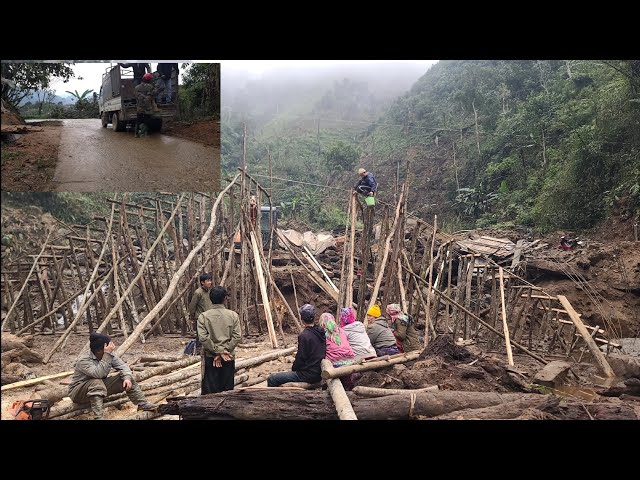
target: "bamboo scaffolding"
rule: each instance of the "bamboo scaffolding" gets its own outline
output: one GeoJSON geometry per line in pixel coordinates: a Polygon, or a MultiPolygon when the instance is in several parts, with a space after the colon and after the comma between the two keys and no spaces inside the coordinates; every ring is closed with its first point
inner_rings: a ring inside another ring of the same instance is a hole
{"type": "MultiPolygon", "coordinates": [[[[511,341],[511,344],[524,352],[528,355],[542,363],[546,365],[548,362],[543,358],[537,355],[515,341],[511,341]]],[[[470,316],[475,317],[478,322],[489,330],[503,338],[504,338],[504,334],[495,329],[490,325],[480,318],[476,316],[472,312],[466,311],[470,316]]],[[[465,311],[465,308],[454,300],[442,292],[436,291],[434,293],[437,295],[441,295],[445,301],[449,302],[457,306],[460,310],[465,311]]],[[[421,282],[427,283],[425,280],[412,273],[413,276],[421,282]]]]}
{"type": "Polygon", "coordinates": [[[40,257],[44,252],[47,247],[50,236],[53,230],[53,227],[51,227],[48,233],[43,246],[39,254],[35,259],[29,272],[23,284],[14,301],[8,311],[5,319],[0,327],[0,331],[4,330],[6,324],[17,304],[22,295],[24,290],[28,283],[28,279],[29,279],[38,263],[40,257]]]}
{"type": "MultiPolygon", "coordinates": [[[[399,199],[397,204],[395,217],[390,232],[385,241],[385,245],[384,250],[382,263],[376,279],[370,301],[367,308],[367,311],[373,307],[376,304],[378,293],[382,279],[382,275],[384,271],[389,252],[390,242],[393,235],[400,216],[400,212],[402,204],[402,200],[404,195],[404,184],[401,190],[399,199]]],[[[364,295],[364,291],[360,291],[358,296],[364,295]]],[[[363,275],[366,276],[366,269],[363,275]]]]}
{"type": "MultiPolygon", "coordinates": [[[[92,300],[98,292],[102,293],[101,287],[107,280],[110,274],[107,274],[99,286],[94,290],[89,299],[86,299],[91,286],[97,276],[100,263],[108,247],[113,224],[113,220],[115,209],[115,204],[112,204],[110,220],[109,221],[108,230],[105,241],[103,242],[101,251],[95,266],[87,283],[84,293],[84,302],[79,306],[78,311],[74,319],[62,335],[55,344],[53,348],[46,354],[43,360],[43,363],[47,364],[56,351],[63,343],[71,332],[71,330],[78,322],[84,313],[88,308],[92,300]]],[[[114,194],[114,200],[118,196],[114,194]]],[[[112,266],[111,271],[115,268],[112,266]]]]}
{"type": "MultiPolygon", "coordinates": [[[[202,249],[212,232],[216,223],[216,211],[224,195],[229,189],[230,185],[222,191],[217,198],[212,208],[210,225],[205,233],[199,242],[189,254],[174,276],[165,294],[158,304],[150,311],[131,334],[127,340],[117,349],[116,354],[121,355],[129,349],[137,338],[144,330],[145,326],[153,320],[164,305],[169,302],[171,296],[175,290],[178,282],[195,255],[202,249]]],[[[151,248],[154,248],[158,242],[157,238],[151,248]]],[[[182,194],[178,203],[182,200],[183,196],[182,194]]],[[[173,217],[171,217],[169,222],[173,222],[173,217]]],[[[109,315],[113,315],[111,311],[109,315]]]]}

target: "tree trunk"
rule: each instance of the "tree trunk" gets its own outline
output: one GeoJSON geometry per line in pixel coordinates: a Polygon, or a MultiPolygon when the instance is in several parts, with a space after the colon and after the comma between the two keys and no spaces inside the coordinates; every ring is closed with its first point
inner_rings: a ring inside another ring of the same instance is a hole
{"type": "Polygon", "coordinates": [[[412,352],[395,356],[385,359],[372,360],[372,361],[359,364],[343,366],[338,368],[328,367],[322,369],[322,378],[326,379],[343,377],[353,373],[378,369],[400,363],[404,363],[418,358],[420,351],[412,352]]]}
{"type": "Polygon", "coordinates": [[[373,387],[359,386],[354,387],[352,392],[361,397],[378,397],[399,394],[412,394],[431,391],[439,391],[439,387],[436,385],[426,387],[417,389],[390,389],[373,387]]]}
{"type": "MultiPolygon", "coordinates": [[[[247,420],[267,419],[272,420],[337,420],[338,416],[329,393],[321,390],[286,390],[278,388],[266,388],[262,389],[249,388],[242,390],[225,392],[178,400],[159,407],[159,413],[166,414],[180,415],[186,420],[193,420],[213,418],[231,418],[247,420]]],[[[539,394],[503,394],[480,392],[439,391],[414,394],[393,395],[375,398],[361,398],[351,393],[346,393],[359,420],[397,420],[414,418],[419,416],[432,417],[467,408],[479,408],[507,403],[526,398],[540,398],[539,394]]]]}
{"type": "MultiPolygon", "coordinates": [[[[347,396],[341,381],[337,379],[329,379],[327,382],[329,392],[334,402],[336,410],[340,420],[357,420],[357,418],[350,403],[349,399],[347,396]]],[[[322,369],[332,368],[332,364],[326,358],[321,361],[322,369]]]]}
{"type": "Polygon", "coordinates": [[[533,408],[542,412],[550,408],[556,408],[559,404],[562,398],[554,396],[538,395],[534,398],[526,398],[507,403],[481,408],[466,409],[437,416],[431,419],[438,420],[484,420],[513,419],[521,416],[526,409],[533,408]]]}
{"type": "Polygon", "coordinates": [[[214,418],[232,418],[246,420],[256,420],[260,419],[279,420],[339,420],[331,396],[327,392],[316,390],[286,390],[278,388],[264,389],[247,388],[239,391],[230,391],[191,398],[187,398],[160,406],[158,412],[162,414],[170,414],[179,415],[185,420],[196,420],[214,418]]]}

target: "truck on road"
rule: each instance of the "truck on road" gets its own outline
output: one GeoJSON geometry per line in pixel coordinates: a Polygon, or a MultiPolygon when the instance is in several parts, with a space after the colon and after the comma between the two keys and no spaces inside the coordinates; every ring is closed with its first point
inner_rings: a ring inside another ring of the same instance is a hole
{"type": "MultiPolygon", "coordinates": [[[[108,123],[112,124],[114,131],[124,131],[128,124],[134,124],[137,116],[133,74],[132,69],[123,67],[117,64],[107,67],[102,76],[102,84],[99,97],[99,105],[102,127],[106,128],[108,123]]],[[[177,115],[177,88],[174,88],[176,100],[170,103],[157,105],[158,111],[154,111],[147,123],[151,131],[159,131],[164,121],[174,119],[177,115]]]]}

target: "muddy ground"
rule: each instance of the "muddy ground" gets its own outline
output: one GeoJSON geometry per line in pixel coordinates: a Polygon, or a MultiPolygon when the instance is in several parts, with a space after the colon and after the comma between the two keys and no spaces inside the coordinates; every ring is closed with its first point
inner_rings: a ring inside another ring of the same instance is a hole
{"type": "MultiPolygon", "coordinates": [[[[84,326],[76,333],[70,335],[64,348],[53,355],[48,364],[27,364],[34,378],[72,370],[75,359],[88,340],[89,331],[84,326]]],[[[178,334],[170,334],[163,336],[152,336],[143,344],[138,340],[121,358],[131,366],[136,365],[142,354],[181,356],[187,343],[193,336],[182,336],[178,334]]],[[[12,419],[8,409],[15,400],[26,399],[34,399],[38,397],[38,391],[52,386],[65,385],[68,377],[49,381],[40,385],[2,392],[1,420],[12,419]]],[[[255,345],[255,348],[249,348],[239,347],[236,352],[236,361],[272,351],[266,336],[253,335],[243,338],[241,343],[255,345]]],[[[294,355],[289,355],[246,370],[251,378],[263,375],[267,375],[272,372],[290,370],[294,355]]],[[[32,350],[44,355],[49,351],[61,333],[54,335],[50,334],[38,334],[34,336],[34,344],[32,350]]],[[[120,408],[107,408],[105,412],[105,419],[122,419],[136,414],[136,407],[128,402],[120,408]]],[[[297,334],[286,334],[287,347],[297,345],[297,334]]],[[[122,343],[124,337],[116,335],[113,339],[116,346],[122,343]]],[[[84,414],[75,418],[84,419],[89,418],[89,414],[84,414]]],[[[279,346],[283,348],[282,339],[279,335],[279,346]]],[[[185,391],[176,391],[175,395],[185,394],[185,391]]],[[[150,396],[150,402],[158,399],[150,396]]]]}
{"type": "MultiPolygon", "coordinates": [[[[185,191],[194,191],[204,186],[201,180],[180,179],[180,173],[184,176],[194,169],[202,172],[206,171],[203,166],[191,165],[199,157],[206,158],[209,154],[199,153],[198,146],[193,147],[193,152],[177,143],[175,147],[170,143],[160,141],[163,135],[192,141],[209,149],[213,148],[213,157],[219,158],[220,147],[219,122],[212,120],[191,123],[177,122],[164,128],[161,134],[153,134],[147,138],[137,139],[147,144],[148,149],[153,149],[157,139],[159,151],[158,158],[167,147],[176,158],[187,155],[181,162],[179,172],[173,171],[168,172],[163,185],[161,179],[155,181],[156,185],[150,183],[155,172],[164,175],[160,165],[153,171],[139,172],[139,178],[134,174],[128,174],[120,180],[116,173],[130,165],[136,156],[123,161],[122,165],[113,171],[97,171],[98,167],[104,169],[104,162],[100,161],[91,169],[96,170],[95,180],[91,180],[91,170],[81,179],[76,178],[85,162],[77,165],[70,163],[68,169],[73,179],[68,180],[60,169],[65,165],[60,165],[61,143],[63,139],[63,121],[53,119],[52,121],[30,122],[29,125],[36,125],[39,131],[14,135],[3,135],[2,146],[1,182],[3,191],[96,191],[141,191],[164,190],[174,191],[174,187],[180,187],[185,191]],[[128,181],[136,182],[129,185],[128,181]]],[[[63,152],[65,161],[75,157],[79,159],[88,152],[87,147],[99,140],[93,136],[103,134],[99,130],[80,141],[70,136],[63,152]],[[74,146],[82,148],[75,156],[73,152],[64,152],[74,146]]],[[[134,136],[121,131],[123,141],[134,136]]],[[[97,119],[94,123],[100,127],[97,119]]],[[[213,178],[213,173],[209,173],[209,177],[213,178]]],[[[203,173],[198,178],[206,177],[203,173]]]]}
{"type": "MultiPolygon", "coordinates": [[[[566,295],[588,325],[601,325],[614,334],[620,333],[624,337],[639,337],[640,291],[640,243],[622,239],[628,230],[624,224],[617,229],[611,227],[612,237],[607,237],[607,231],[582,236],[585,244],[569,252],[558,249],[559,232],[542,237],[540,244],[547,245],[525,254],[526,268],[522,274],[549,293],[566,295]],[[567,272],[580,281],[576,283],[566,276],[567,272]]],[[[441,390],[500,392],[536,391],[531,385],[533,377],[543,366],[527,355],[514,351],[515,373],[506,371],[506,359],[503,346],[494,351],[481,350],[477,344],[466,345],[462,350],[448,343],[440,347],[433,341],[431,349],[414,362],[363,374],[355,385],[392,388],[416,388],[437,384],[441,390]]],[[[14,211],[3,207],[2,222],[4,236],[6,231],[20,240],[13,248],[2,244],[2,265],[19,254],[37,253],[53,219],[36,208],[14,211]]],[[[335,305],[293,262],[273,267],[274,278],[292,307],[296,305],[291,276],[293,271],[298,305],[309,302],[316,305],[319,314],[325,311],[335,313],[335,305]]],[[[582,361],[573,365],[580,378],[568,375],[566,384],[553,393],[587,402],[603,400],[594,392],[610,385],[604,379],[586,354],[582,361]]],[[[89,336],[86,325],[76,334],[72,334],[63,350],[55,354],[49,364],[28,364],[31,375],[37,377],[71,370],[75,358],[89,336]]],[[[172,335],[149,337],[145,344],[138,342],[124,355],[124,359],[134,365],[143,353],[180,355],[191,336],[172,335]]],[[[272,351],[267,341],[264,315],[260,308],[257,312],[250,306],[250,332],[242,339],[243,344],[256,344],[255,348],[238,348],[237,360],[272,351]]],[[[277,371],[290,370],[294,355],[289,356],[249,369],[251,378],[277,371]]],[[[2,418],[7,418],[7,408],[15,399],[36,398],[40,386],[2,393],[2,418]]],[[[33,350],[43,355],[49,351],[60,334],[46,330],[35,335],[33,350]]],[[[133,405],[128,403],[120,409],[107,409],[107,418],[124,419],[136,413],[133,405]]],[[[296,345],[296,329],[285,320],[284,329],[287,347],[296,345]]],[[[501,237],[513,235],[512,241],[518,240],[518,235],[511,232],[486,231],[477,233],[501,237]]],[[[640,402],[624,402],[620,409],[639,409],[640,402]]],[[[284,315],[285,307],[276,301],[274,306],[284,315]]],[[[565,357],[548,356],[547,360],[559,360],[565,357]]],[[[122,337],[115,337],[116,344],[122,343],[122,337]]],[[[588,419],[588,413],[574,413],[588,419]]],[[[53,380],[53,384],[60,384],[61,380],[53,380]]],[[[279,332],[278,341],[283,346],[279,332]]]]}

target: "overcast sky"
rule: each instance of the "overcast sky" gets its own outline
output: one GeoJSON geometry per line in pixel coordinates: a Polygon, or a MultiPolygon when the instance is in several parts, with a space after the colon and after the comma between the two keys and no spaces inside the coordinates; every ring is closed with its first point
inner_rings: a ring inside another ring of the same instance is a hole
{"type": "Polygon", "coordinates": [[[437,60],[223,60],[221,63],[222,76],[227,71],[246,72],[254,76],[259,76],[265,73],[270,73],[274,71],[285,69],[298,68],[306,70],[317,68],[323,68],[340,65],[377,64],[383,63],[387,64],[400,63],[412,63],[424,65],[426,71],[429,66],[437,62],[437,60]]]}
{"type": "MultiPolygon", "coordinates": [[[[209,63],[221,63],[221,74],[224,79],[225,71],[236,73],[245,73],[252,77],[257,78],[266,73],[272,73],[279,70],[285,70],[294,68],[308,71],[318,68],[349,64],[366,64],[383,63],[387,64],[400,63],[412,63],[424,65],[426,71],[429,66],[437,62],[437,60],[221,60],[196,61],[196,62],[209,63]]],[[[99,93],[102,79],[102,75],[109,66],[118,62],[126,63],[131,62],[138,62],[135,60],[118,60],[111,63],[87,63],[79,62],[72,66],[76,76],[66,83],[56,79],[52,85],[58,95],[65,95],[65,91],[72,91],[77,90],[81,93],[90,88],[99,93]],[[84,80],[77,80],[80,75],[84,80]]],[[[172,60],[164,61],[181,64],[187,61],[172,60]]],[[[157,62],[151,62],[152,70],[156,70],[157,62]]],[[[180,71],[181,83],[183,70],[181,67],[180,71]]]]}
{"type": "MultiPolygon", "coordinates": [[[[89,63],[79,62],[71,66],[76,76],[65,83],[61,80],[53,80],[51,87],[56,90],[56,94],[60,96],[66,95],[65,91],[72,91],[77,90],[81,95],[86,89],[91,89],[99,94],[103,73],[111,66],[115,66],[117,62],[126,63],[134,63],[138,61],[118,60],[119,61],[100,63],[89,63]],[[82,76],[83,80],[77,78],[82,76]]],[[[146,62],[151,63],[152,71],[156,71],[157,62],[146,62]]],[[[182,83],[183,68],[180,68],[180,83],[182,83]]],[[[179,66],[185,62],[178,61],[179,66]]],[[[175,61],[170,63],[176,63],[175,61]]]]}

